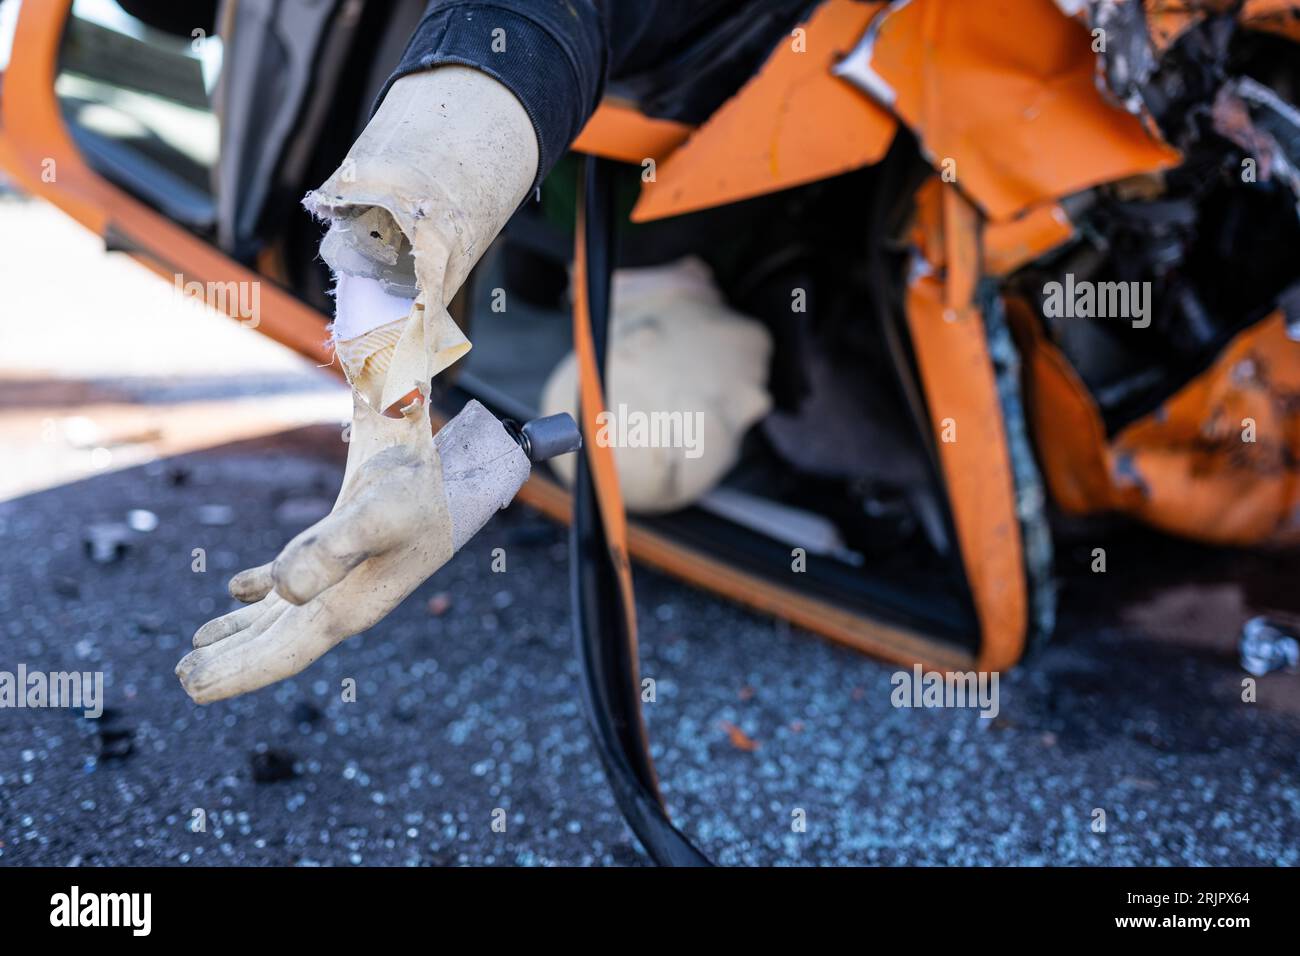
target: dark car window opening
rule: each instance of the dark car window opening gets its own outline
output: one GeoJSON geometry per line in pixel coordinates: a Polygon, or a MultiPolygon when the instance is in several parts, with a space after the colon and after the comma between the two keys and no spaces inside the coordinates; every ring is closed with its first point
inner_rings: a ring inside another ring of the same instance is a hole
{"type": "Polygon", "coordinates": [[[59,56],[55,91],[70,132],[91,167],[109,180],[194,231],[206,234],[214,220],[212,177],[219,150],[219,125],[212,101],[223,58],[222,40],[211,31],[196,25],[185,32],[163,21],[146,21],[135,15],[138,5],[107,0],[75,0],[68,19],[59,56]]]}

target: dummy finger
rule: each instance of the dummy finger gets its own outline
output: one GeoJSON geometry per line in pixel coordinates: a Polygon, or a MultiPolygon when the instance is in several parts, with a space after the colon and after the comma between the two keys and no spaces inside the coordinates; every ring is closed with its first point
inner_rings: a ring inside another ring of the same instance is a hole
{"type": "Polygon", "coordinates": [[[193,651],[177,665],[176,672],[185,690],[196,703],[204,704],[256,690],[302,671],[332,647],[339,639],[331,628],[328,615],[318,608],[308,609],[290,608],[263,634],[227,651],[218,646],[193,651]]]}
{"type": "Polygon", "coordinates": [[[273,564],[272,573],[276,592],[295,605],[305,604],[342,580],[353,569],[368,558],[387,550],[399,542],[410,526],[396,502],[377,496],[338,509],[291,541],[273,564]]]}
{"type": "Polygon", "coordinates": [[[283,602],[277,595],[273,594],[267,599],[235,610],[227,614],[209,621],[198,629],[194,635],[192,643],[195,648],[205,647],[224,640],[252,625],[283,602]]]}
{"type": "Polygon", "coordinates": [[[268,563],[244,570],[232,577],[228,585],[228,591],[233,598],[245,603],[251,603],[262,600],[271,590],[274,584],[271,572],[272,564],[268,563]]]}

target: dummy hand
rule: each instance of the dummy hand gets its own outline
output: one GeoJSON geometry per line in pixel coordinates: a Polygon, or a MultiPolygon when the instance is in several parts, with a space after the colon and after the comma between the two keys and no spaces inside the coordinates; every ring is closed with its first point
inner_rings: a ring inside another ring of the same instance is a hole
{"type": "Polygon", "coordinates": [[[300,672],[341,641],[376,624],[438,568],[498,509],[508,503],[529,473],[527,459],[493,417],[475,402],[433,437],[426,407],[421,403],[398,420],[378,415],[358,398],[344,483],[331,514],[290,541],[273,563],[240,572],[229,582],[230,595],[249,604],[202,626],[193,638],[194,649],[175,669],[186,692],[198,703],[207,703],[254,690],[300,672]],[[453,468],[445,466],[442,453],[452,459],[453,468]],[[460,513],[453,519],[448,502],[460,513]]]}
{"type": "Polygon", "coordinates": [[[253,690],[301,671],[340,641],[375,624],[440,566],[499,509],[507,505],[529,474],[528,458],[496,419],[474,401],[434,437],[423,401],[395,420],[374,412],[405,406],[413,392],[427,396],[430,380],[470,347],[444,307],[532,186],[539,150],[529,115],[508,88],[479,70],[449,65],[403,77],[392,86],[340,169],[305,200],[310,211],[332,223],[321,254],[339,274],[378,281],[391,295],[416,298],[406,317],[337,343],[338,357],[354,389],[353,429],[343,487],[331,514],[290,542],[272,564],[244,571],[230,582],[231,595],[250,605],[203,625],[176,671],[189,696],[201,704],[253,690]]]}

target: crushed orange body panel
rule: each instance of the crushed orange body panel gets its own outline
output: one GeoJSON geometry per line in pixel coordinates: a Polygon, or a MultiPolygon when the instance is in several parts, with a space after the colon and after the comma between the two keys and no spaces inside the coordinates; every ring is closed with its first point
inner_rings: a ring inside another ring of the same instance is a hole
{"type": "Polygon", "coordinates": [[[1233,545],[1292,544],[1300,540],[1300,350],[1288,337],[1280,311],[1238,334],[1217,357],[1213,365],[1164,402],[1160,409],[1128,425],[1108,442],[1098,409],[1063,355],[1034,328],[1039,325],[1022,303],[1014,310],[1026,357],[1027,410],[1037,439],[1043,472],[1056,502],[1073,513],[1122,512],[1170,533],[1213,543],[1233,545]]]}
{"type": "Polygon", "coordinates": [[[729,203],[844,173],[877,162],[887,150],[896,132],[896,121],[884,110],[830,72],[835,61],[850,50],[884,3],[861,3],[850,0],[827,0],[802,27],[804,35],[785,39],[757,74],[681,147],[657,167],[655,181],[646,184],[632,215],[633,221],[642,222],[729,203]]]}
{"type": "Polygon", "coordinates": [[[1005,276],[1068,241],[1074,234],[1074,229],[1064,209],[1058,203],[1046,203],[1032,208],[1022,215],[1013,219],[990,223],[986,226],[983,237],[984,271],[992,276],[1005,276]]]}
{"type": "Polygon", "coordinates": [[[1300,348],[1286,337],[1283,315],[1278,313],[1239,334],[1217,358],[1213,366],[1166,402],[1160,414],[1147,416],[1122,431],[1113,444],[1112,459],[1128,458],[1132,465],[1126,468],[1145,488],[1131,481],[1118,487],[1119,504],[1158,528],[1228,545],[1300,541],[1300,475],[1296,463],[1300,447],[1300,348]]]}
{"type": "Polygon", "coordinates": [[[1240,22],[1248,28],[1265,32],[1272,32],[1300,43],[1300,0],[1247,0],[1239,15],[1240,22]]]}
{"type": "Polygon", "coordinates": [[[955,183],[994,220],[1008,219],[1028,207],[1107,181],[1176,165],[1179,152],[1149,136],[1137,118],[1108,103],[1097,88],[1090,34],[1080,23],[1064,16],[1050,0],[1003,0],[997,3],[950,3],[943,0],[914,0],[883,15],[870,67],[893,92],[892,110],[919,136],[932,164],[941,169],[945,159],[954,160],[955,183]]]}

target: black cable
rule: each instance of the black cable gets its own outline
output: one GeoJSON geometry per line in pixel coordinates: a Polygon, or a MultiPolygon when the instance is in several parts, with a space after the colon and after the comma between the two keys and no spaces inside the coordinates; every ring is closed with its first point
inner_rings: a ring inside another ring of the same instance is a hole
{"type": "MultiPolygon", "coordinates": [[[[635,608],[624,608],[618,569],[613,564],[587,456],[592,452],[585,445],[577,459],[570,538],[571,594],[576,647],[581,667],[585,709],[594,740],[617,804],[633,832],[656,864],[674,866],[708,866],[710,862],[670,821],[658,795],[657,778],[642,723],[634,639],[627,622],[634,620],[635,608]]],[[[612,195],[613,163],[590,156],[586,161],[579,199],[584,230],[577,240],[586,243],[588,313],[598,372],[603,383],[610,308],[610,285],[615,237],[612,195]]]]}

